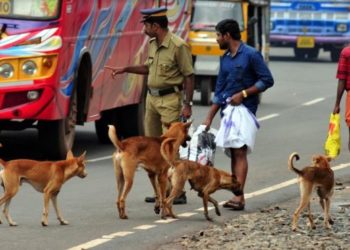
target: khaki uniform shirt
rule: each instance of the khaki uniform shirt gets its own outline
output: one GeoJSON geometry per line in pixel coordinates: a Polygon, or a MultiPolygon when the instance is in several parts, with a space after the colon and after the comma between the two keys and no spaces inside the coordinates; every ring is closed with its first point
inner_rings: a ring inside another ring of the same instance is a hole
{"type": "Polygon", "coordinates": [[[185,76],[188,76],[194,73],[193,72],[192,57],[190,49],[188,45],[184,40],[169,31],[159,47],[155,38],[150,39],[149,43],[148,56],[145,65],[147,65],[149,69],[148,80],[148,86],[152,88],[165,88],[174,85],[180,85],[183,83],[185,76]]]}

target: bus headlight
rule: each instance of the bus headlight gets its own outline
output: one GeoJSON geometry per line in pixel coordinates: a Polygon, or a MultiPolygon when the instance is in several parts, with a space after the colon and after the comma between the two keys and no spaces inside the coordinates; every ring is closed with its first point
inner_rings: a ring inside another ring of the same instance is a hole
{"type": "Polygon", "coordinates": [[[31,60],[27,60],[29,61],[25,61],[22,66],[22,71],[27,75],[34,75],[37,71],[37,66],[35,62],[31,60]]]}
{"type": "Polygon", "coordinates": [[[38,91],[28,91],[27,95],[27,99],[31,101],[38,99],[40,96],[40,92],[38,91]]]}
{"type": "Polygon", "coordinates": [[[14,69],[12,65],[7,63],[3,63],[5,64],[0,65],[0,76],[7,79],[8,78],[9,78],[13,77],[14,73],[14,69]]]}
{"type": "Polygon", "coordinates": [[[340,23],[336,25],[336,31],[339,32],[347,32],[348,29],[347,24],[343,23],[340,23]]]}

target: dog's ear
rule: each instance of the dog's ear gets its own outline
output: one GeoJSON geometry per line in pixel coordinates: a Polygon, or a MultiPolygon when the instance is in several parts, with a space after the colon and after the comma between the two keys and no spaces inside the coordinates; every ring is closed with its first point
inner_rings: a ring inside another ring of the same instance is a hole
{"type": "Polygon", "coordinates": [[[84,161],[85,159],[86,153],[88,152],[85,151],[80,155],[78,160],[80,161],[84,161]]]}
{"type": "Polygon", "coordinates": [[[66,159],[68,159],[66,160],[70,159],[74,158],[74,156],[71,150],[70,149],[67,153],[66,159]]]}
{"type": "Polygon", "coordinates": [[[186,123],[185,126],[187,128],[189,128],[191,125],[193,121],[190,121],[186,123]]]}
{"type": "Polygon", "coordinates": [[[334,159],[331,157],[327,156],[326,158],[328,162],[330,162],[334,159]]]}

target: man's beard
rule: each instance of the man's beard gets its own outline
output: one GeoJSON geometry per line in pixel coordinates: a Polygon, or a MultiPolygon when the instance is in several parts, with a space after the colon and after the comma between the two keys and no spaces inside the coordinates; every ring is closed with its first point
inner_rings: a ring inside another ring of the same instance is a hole
{"type": "Polygon", "coordinates": [[[144,34],[145,34],[151,38],[155,37],[155,35],[149,32],[145,31],[144,30],[144,34]]]}
{"type": "Polygon", "coordinates": [[[227,43],[223,43],[219,44],[220,49],[223,50],[227,50],[229,46],[228,45],[227,43]]]}

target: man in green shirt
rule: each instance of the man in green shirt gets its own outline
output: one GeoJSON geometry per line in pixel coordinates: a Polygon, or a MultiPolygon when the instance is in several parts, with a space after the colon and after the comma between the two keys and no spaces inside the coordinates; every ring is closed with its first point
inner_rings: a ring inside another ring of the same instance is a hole
{"type": "MultiPolygon", "coordinates": [[[[192,57],[190,49],[187,43],[181,38],[169,31],[168,26],[168,20],[166,14],[167,9],[165,7],[140,10],[143,17],[144,33],[150,37],[148,49],[148,57],[144,65],[136,65],[119,68],[115,68],[112,73],[114,75],[124,73],[131,73],[148,75],[145,120],[145,136],[160,137],[166,130],[164,124],[168,124],[178,120],[182,117],[187,120],[192,114],[192,102],[194,86],[192,57]]],[[[182,204],[186,203],[185,191],[183,194],[174,201],[174,204],[182,204]]],[[[154,202],[154,197],[146,197],[146,202],[154,202]]]]}

